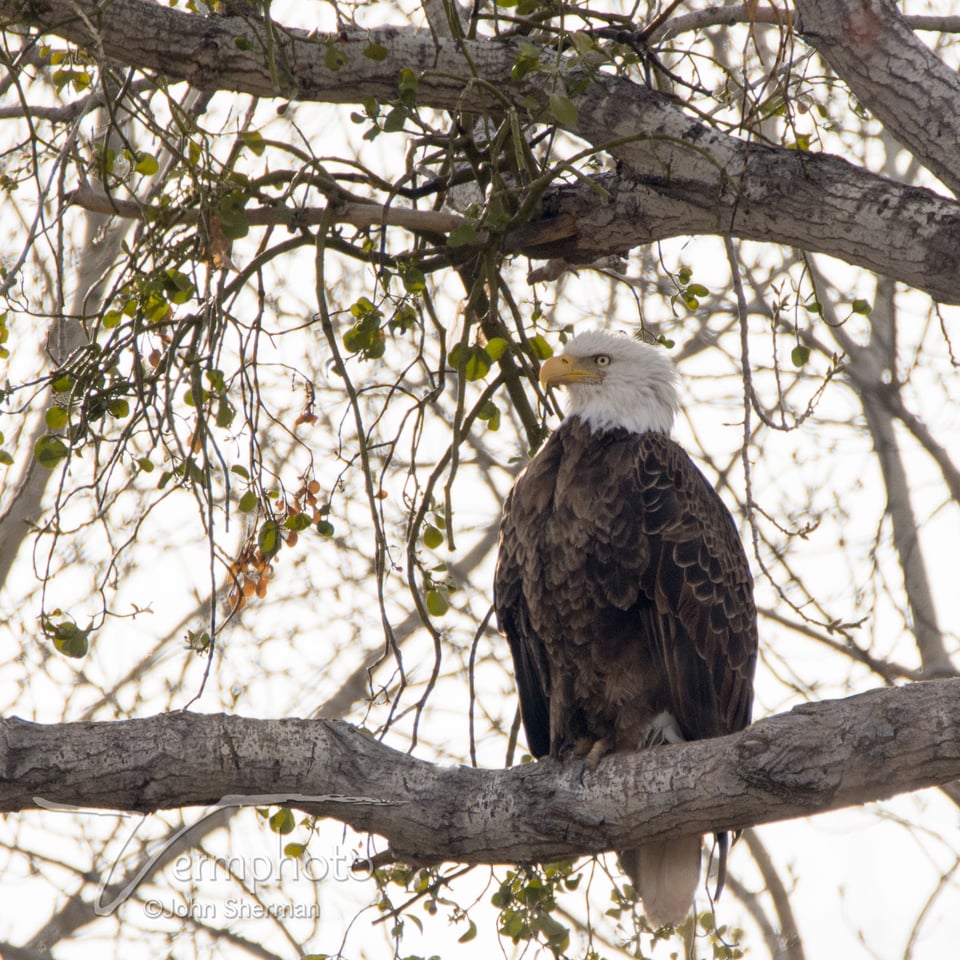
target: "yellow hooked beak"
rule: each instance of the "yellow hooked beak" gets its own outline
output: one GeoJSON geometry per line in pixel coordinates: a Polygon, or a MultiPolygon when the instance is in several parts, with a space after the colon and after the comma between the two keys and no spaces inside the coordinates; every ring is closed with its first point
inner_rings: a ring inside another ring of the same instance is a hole
{"type": "Polygon", "coordinates": [[[565,355],[549,357],[541,366],[539,376],[541,387],[545,389],[551,385],[563,385],[588,381],[597,381],[602,379],[602,374],[595,368],[586,366],[584,361],[565,355]]]}

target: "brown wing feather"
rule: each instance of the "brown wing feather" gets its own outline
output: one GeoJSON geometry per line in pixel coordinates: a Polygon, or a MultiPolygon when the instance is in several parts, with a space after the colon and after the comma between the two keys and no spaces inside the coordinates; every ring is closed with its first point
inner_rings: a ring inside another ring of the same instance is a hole
{"type": "Polygon", "coordinates": [[[644,616],[657,639],[669,698],[667,708],[675,715],[687,740],[705,738],[740,730],[749,723],[752,705],[752,681],[757,651],[756,616],[749,566],[731,515],[717,494],[679,445],[660,435],[648,434],[638,438],[636,478],[640,507],[636,515],[637,534],[649,539],[653,562],[641,573],[641,591],[654,602],[644,616]]]}
{"type": "Polygon", "coordinates": [[[543,757],[550,751],[549,706],[549,668],[544,645],[531,625],[527,596],[526,583],[539,576],[540,553],[536,544],[535,534],[552,499],[552,480],[558,467],[558,444],[551,439],[521,475],[504,504],[494,588],[494,599],[499,625],[509,642],[519,694],[521,714],[528,745],[534,757],[543,757]]]}
{"type": "Polygon", "coordinates": [[[594,434],[576,418],[563,424],[517,481],[505,508],[495,586],[496,613],[512,649],[528,742],[535,755],[558,754],[582,737],[609,738],[614,749],[635,749],[645,722],[664,709],[674,714],[686,739],[709,737],[742,729],[750,720],[756,647],[755,611],[748,563],[730,514],[720,498],[679,445],[659,434],[636,435],[620,430],[594,434]]]}
{"type": "MultiPolygon", "coordinates": [[[[672,714],[686,740],[706,738],[740,730],[750,722],[757,638],[751,574],[734,522],[719,496],[681,448],[665,436],[615,430],[594,434],[578,419],[563,423],[518,479],[505,505],[495,583],[496,615],[511,647],[528,745],[535,756],[558,755],[598,742],[613,750],[633,750],[644,743],[652,719],[665,710],[672,714]]],[[[646,900],[657,907],[658,884],[678,901],[662,909],[680,912],[699,875],[699,839],[680,839],[621,852],[621,861],[646,900]]],[[[722,890],[728,836],[717,834],[719,855],[717,895],[722,890]]]]}

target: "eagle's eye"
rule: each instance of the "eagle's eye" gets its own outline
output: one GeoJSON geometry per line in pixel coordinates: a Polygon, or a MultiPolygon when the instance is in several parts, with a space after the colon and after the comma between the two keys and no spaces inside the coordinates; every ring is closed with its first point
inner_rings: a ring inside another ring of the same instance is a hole
{"type": "Polygon", "coordinates": [[[599,367],[605,367],[609,365],[612,359],[607,355],[601,354],[594,357],[595,364],[599,367]]]}

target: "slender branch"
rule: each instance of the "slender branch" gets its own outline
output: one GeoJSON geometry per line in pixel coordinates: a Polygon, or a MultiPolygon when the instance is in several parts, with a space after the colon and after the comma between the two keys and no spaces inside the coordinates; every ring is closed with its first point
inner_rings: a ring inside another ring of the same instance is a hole
{"type": "MultiPolygon", "coordinates": [[[[756,832],[752,829],[744,831],[744,841],[747,845],[762,876],[766,887],[773,902],[779,924],[779,938],[783,948],[781,954],[785,960],[806,960],[802,943],[791,907],[789,895],[769,854],[756,832]]],[[[772,951],[773,956],[778,955],[772,951]]]]}
{"type": "MultiPolygon", "coordinates": [[[[323,222],[346,223],[357,227],[398,226],[414,231],[448,233],[457,227],[472,223],[466,217],[440,211],[420,210],[370,203],[334,202],[327,207],[292,208],[280,206],[261,207],[244,210],[244,217],[251,226],[296,225],[317,226],[323,222]]],[[[205,213],[202,209],[195,207],[158,207],[145,205],[137,201],[113,197],[83,185],[68,195],[67,201],[94,212],[130,219],[148,220],[161,218],[190,223],[198,222],[205,213]]]]}

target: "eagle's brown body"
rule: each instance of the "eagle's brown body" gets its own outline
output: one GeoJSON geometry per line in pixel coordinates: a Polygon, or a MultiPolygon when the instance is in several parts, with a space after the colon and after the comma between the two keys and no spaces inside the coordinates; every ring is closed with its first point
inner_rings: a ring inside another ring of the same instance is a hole
{"type": "MultiPolygon", "coordinates": [[[[518,479],[505,504],[495,585],[496,612],[512,651],[527,742],[535,757],[581,755],[595,762],[607,751],[630,751],[662,742],[707,738],[739,730],[750,722],[757,641],[751,574],[738,534],[723,501],[678,444],[659,432],[634,433],[622,428],[595,430],[576,416],[566,419],[518,479]]],[[[620,856],[652,914],[659,866],[674,855],[699,875],[700,837],[655,843],[620,856]]],[[[667,903],[660,913],[676,921],[677,907],[667,903]]],[[[684,895],[689,910],[692,888],[684,895]]]]}

